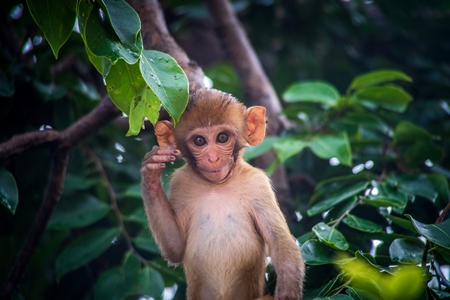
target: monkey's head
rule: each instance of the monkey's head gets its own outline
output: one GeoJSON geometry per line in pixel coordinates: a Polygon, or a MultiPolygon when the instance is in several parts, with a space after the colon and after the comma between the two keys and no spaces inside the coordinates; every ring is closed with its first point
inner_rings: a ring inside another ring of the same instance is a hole
{"type": "Polygon", "coordinates": [[[160,146],[171,145],[178,148],[189,164],[204,178],[212,182],[221,182],[225,180],[232,170],[237,160],[242,154],[242,149],[248,144],[253,146],[258,144],[264,139],[266,126],[265,108],[260,106],[246,107],[231,95],[212,89],[200,89],[190,97],[189,103],[176,128],[168,121],[159,121],[155,127],[155,133],[160,146]]]}

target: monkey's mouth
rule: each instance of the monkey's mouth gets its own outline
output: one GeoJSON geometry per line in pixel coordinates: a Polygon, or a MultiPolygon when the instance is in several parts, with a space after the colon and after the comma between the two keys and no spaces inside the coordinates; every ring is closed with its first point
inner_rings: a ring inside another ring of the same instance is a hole
{"type": "Polygon", "coordinates": [[[200,170],[200,171],[203,176],[208,180],[214,182],[218,182],[222,181],[227,178],[230,169],[225,167],[224,168],[211,170],[204,170],[206,169],[200,170]]]}

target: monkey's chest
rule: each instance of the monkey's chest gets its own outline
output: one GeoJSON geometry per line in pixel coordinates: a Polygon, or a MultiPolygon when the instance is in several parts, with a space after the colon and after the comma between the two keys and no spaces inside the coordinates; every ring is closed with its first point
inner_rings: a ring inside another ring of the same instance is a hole
{"type": "Polygon", "coordinates": [[[187,240],[187,247],[185,257],[192,257],[197,263],[202,262],[206,264],[212,261],[217,262],[217,260],[228,261],[245,260],[241,263],[254,263],[254,259],[258,257],[263,247],[261,238],[257,233],[252,217],[247,207],[238,200],[228,198],[226,202],[221,199],[214,198],[210,201],[201,202],[197,209],[192,213],[187,240]]]}

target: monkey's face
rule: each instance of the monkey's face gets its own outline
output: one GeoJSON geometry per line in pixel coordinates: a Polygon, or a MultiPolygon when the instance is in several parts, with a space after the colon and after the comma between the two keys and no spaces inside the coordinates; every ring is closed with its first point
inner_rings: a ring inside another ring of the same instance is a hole
{"type": "Polygon", "coordinates": [[[186,140],[187,146],[193,158],[197,170],[200,174],[202,176],[209,181],[216,183],[224,181],[230,173],[235,163],[234,150],[238,135],[237,129],[229,125],[215,125],[208,127],[203,127],[195,129],[190,133],[186,140]]]}

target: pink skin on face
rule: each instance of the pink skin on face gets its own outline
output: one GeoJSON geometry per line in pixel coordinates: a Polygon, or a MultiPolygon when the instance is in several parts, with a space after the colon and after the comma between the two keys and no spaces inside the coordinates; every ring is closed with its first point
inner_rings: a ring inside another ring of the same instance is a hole
{"type": "Polygon", "coordinates": [[[226,179],[230,172],[234,162],[233,151],[237,138],[237,132],[234,127],[226,125],[220,125],[204,128],[199,128],[193,131],[186,141],[189,149],[196,160],[196,166],[203,177],[210,181],[217,183],[226,179]]]}

